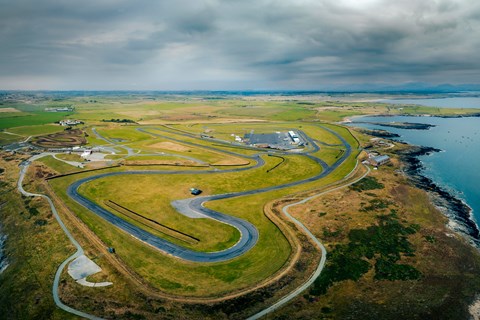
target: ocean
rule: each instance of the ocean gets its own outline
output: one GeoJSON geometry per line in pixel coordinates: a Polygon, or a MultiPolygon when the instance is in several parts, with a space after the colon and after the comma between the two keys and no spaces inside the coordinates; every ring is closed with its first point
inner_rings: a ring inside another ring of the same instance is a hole
{"type": "MultiPolygon", "coordinates": [[[[437,185],[459,199],[465,202],[473,211],[473,218],[479,225],[480,221],[480,190],[479,186],[480,178],[480,117],[448,118],[426,117],[394,116],[392,117],[360,117],[352,119],[352,125],[369,129],[381,129],[400,135],[399,139],[410,144],[431,147],[442,150],[441,152],[419,157],[424,167],[422,174],[431,179],[437,185]],[[415,130],[380,126],[371,123],[387,123],[390,122],[404,122],[428,124],[435,125],[428,130],[415,130]],[[369,123],[354,123],[356,122],[371,122],[369,123]]],[[[405,104],[417,104],[431,106],[455,108],[480,108],[480,98],[476,97],[467,98],[415,99],[385,100],[382,102],[405,104]]]]}

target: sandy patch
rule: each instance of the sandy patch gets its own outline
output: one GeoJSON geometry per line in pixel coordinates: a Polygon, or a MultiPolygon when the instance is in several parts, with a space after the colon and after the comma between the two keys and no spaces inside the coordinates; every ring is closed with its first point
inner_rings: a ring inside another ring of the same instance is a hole
{"type": "Polygon", "coordinates": [[[7,108],[0,108],[0,113],[4,113],[17,112],[22,112],[14,108],[9,107],[7,108]]]}
{"type": "Polygon", "coordinates": [[[150,145],[149,146],[149,147],[162,149],[166,150],[182,152],[186,152],[190,150],[191,149],[187,147],[176,143],[165,141],[167,142],[161,142],[150,145]]]}

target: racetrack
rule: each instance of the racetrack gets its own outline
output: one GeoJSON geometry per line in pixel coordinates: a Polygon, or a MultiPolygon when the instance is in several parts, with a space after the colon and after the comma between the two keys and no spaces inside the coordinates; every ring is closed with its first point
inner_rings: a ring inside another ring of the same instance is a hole
{"type": "MultiPolygon", "coordinates": [[[[263,159],[258,155],[248,157],[256,160],[256,165],[247,167],[224,170],[190,171],[172,171],[146,170],[119,172],[110,172],[84,178],[73,183],[67,188],[67,193],[72,199],[112,224],[142,241],[166,253],[185,260],[196,262],[217,262],[229,260],[238,257],[252,248],[258,240],[258,230],[250,223],[242,219],[224,214],[204,207],[203,204],[208,201],[225,199],[262,193],[300,185],[320,179],[326,176],[341,165],[351,153],[351,147],[344,138],[330,128],[322,127],[326,130],[338,137],[346,149],[342,156],[332,166],[328,166],[325,162],[309,153],[318,152],[318,146],[310,139],[308,139],[314,150],[303,154],[317,162],[323,168],[322,172],[309,178],[284,184],[240,192],[192,198],[183,200],[187,207],[191,211],[232,226],[239,230],[241,236],[239,241],[234,245],[226,250],[215,252],[198,252],[170,242],[136,226],[124,220],[79,194],[78,189],[82,184],[98,179],[111,176],[124,175],[167,174],[206,174],[244,171],[264,165],[263,159]]],[[[243,157],[247,156],[207,146],[188,142],[188,144],[194,145],[224,153],[243,157]]],[[[176,139],[140,130],[144,132],[176,141],[176,139]]],[[[182,144],[186,142],[179,140],[182,144]]]]}

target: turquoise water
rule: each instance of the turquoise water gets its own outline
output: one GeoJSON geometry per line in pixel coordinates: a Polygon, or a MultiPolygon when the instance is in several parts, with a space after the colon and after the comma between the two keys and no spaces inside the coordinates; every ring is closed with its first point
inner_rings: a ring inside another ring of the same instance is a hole
{"type": "Polygon", "coordinates": [[[368,124],[352,124],[356,126],[372,129],[382,129],[401,135],[399,139],[415,145],[428,146],[443,150],[444,151],[420,158],[425,167],[424,174],[437,184],[466,202],[472,209],[476,221],[480,223],[480,118],[452,118],[418,117],[394,116],[396,117],[363,117],[354,119],[358,121],[379,122],[402,122],[425,123],[437,125],[429,130],[413,130],[384,127],[368,124]]]}
{"type": "Polygon", "coordinates": [[[393,99],[381,100],[381,102],[396,104],[406,104],[404,105],[412,104],[416,104],[426,106],[448,108],[480,108],[480,97],[451,97],[449,98],[443,98],[421,99],[393,99]]]}

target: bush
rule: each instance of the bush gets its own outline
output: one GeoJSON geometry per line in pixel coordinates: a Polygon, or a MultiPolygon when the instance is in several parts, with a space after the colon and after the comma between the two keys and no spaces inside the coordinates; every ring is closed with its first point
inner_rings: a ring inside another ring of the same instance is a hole
{"type": "Polygon", "coordinates": [[[363,275],[369,271],[371,267],[371,259],[375,264],[375,279],[396,280],[413,280],[421,277],[421,273],[412,266],[403,264],[396,264],[397,261],[401,259],[402,254],[406,256],[414,256],[414,250],[407,238],[410,235],[416,233],[417,229],[415,225],[405,226],[400,223],[396,214],[385,215],[377,216],[378,223],[365,229],[352,229],[348,235],[349,243],[335,246],[333,250],[328,255],[327,263],[325,268],[315,283],[310,293],[314,295],[324,294],[333,283],[345,280],[358,280],[363,275]]]}
{"type": "Polygon", "coordinates": [[[39,213],[38,209],[34,207],[28,207],[28,210],[30,214],[30,217],[38,215],[39,213]]]}
{"type": "Polygon", "coordinates": [[[382,183],[378,182],[376,178],[374,177],[368,176],[350,186],[350,189],[356,191],[361,192],[365,190],[369,190],[382,189],[385,187],[382,183]]]}
{"type": "Polygon", "coordinates": [[[391,203],[388,201],[380,199],[373,199],[368,202],[371,203],[367,206],[363,207],[360,211],[365,212],[377,210],[386,209],[391,203]]]}
{"type": "Polygon", "coordinates": [[[413,266],[401,264],[397,264],[388,260],[378,259],[375,265],[375,279],[378,280],[415,280],[421,278],[421,273],[416,269],[413,266]]]}

